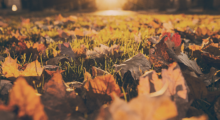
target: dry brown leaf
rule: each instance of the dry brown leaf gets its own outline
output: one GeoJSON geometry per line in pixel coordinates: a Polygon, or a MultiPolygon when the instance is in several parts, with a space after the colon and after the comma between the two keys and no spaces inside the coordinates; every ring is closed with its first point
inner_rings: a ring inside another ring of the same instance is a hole
{"type": "Polygon", "coordinates": [[[40,97],[38,96],[37,95],[35,90],[29,85],[28,84],[24,78],[20,77],[16,80],[16,81],[12,89],[11,90],[10,94],[9,107],[12,106],[10,107],[17,105],[19,108],[18,117],[21,117],[25,115],[31,116],[33,119],[34,120],[47,120],[47,116],[44,111],[44,107],[41,103],[40,97]]]}
{"type": "Polygon", "coordinates": [[[177,63],[175,62],[171,64],[170,64],[168,69],[162,69],[162,81],[164,81],[164,83],[168,82],[169,84],[168,88],[170,95],[174,95],[176,94],[180,97],[186,100],[188,100],[188,94],[187,96],[188,90],[187,85],[180,69],[177,63]]]}
{"type": "Polygon", "coordinates": [[[48,74],[52,76],[52,78],[46,83],[45,83],[44,87],[44,91],[57,97],[60,98],[64,97],[66,94],[66,88],[63,82],[63,79],[60,71],[57,68],[57,71],[53,71],[45,70],[48,74]]]}
{"type": "Polygon", "coordinates": [[[114,92],[119,96],[121,95],[121,91],[113,76],[110,74],[108,74],[104,76],[98,76],[93,79],[90,78],[91,75],[89,76],[89,73],[87,73],[87,77],[88,75],[89,77],[86,78],[89,80],[85,83],[84,87],[88,92],[91,89],[92,89],[94,93],[107,95],[112,96],[110,95],[114,92]],[[90,87],[91,85],[91,88],[90,87]]]}
{"type": "MultiPolygon", "coordinates": [[[[134,98],[129,102],[127,103],[119,98],[114,96],[114,99],[108,109],[111,115],[111,118],[114,120],[159,120],[173,118],[177,116],[177,109],[175,104],[168,96],[150,97],[149,95],[145,94],[140,94],[142,95],[138,95],[138,97],[134,98]]],[[[98,120],[104,120],[109,117],[108,114],[102,111],[99,115],[97,119],[98,120]]]]}
{"type": "Polygon", "coordinates": [[[155,91],[158,91],[162,89],[164,83],[163,82],[161,79],[159,79],[155,71],[149,71],[147,72],[139,78],[138,93],[138,95],[143,94],[149,94],[150,92],[150,87],[151,89],[150,85],[150,82],[154,84],[154,87],[155,91]]]}
{"type": "MultiPolygon", "coordinates": [[[[175,63],[170,64],[168,69],[162,69],[162,80],[158,78],[158,76],[155,71],[146,72],[145,74],[140,77],[139,81],[138,90],[138,94],[150,94],[150,92],[155,92],[159,91],[164,87],[167,82],[168,84],[168,88],[167,86],[168,92],[165,93],[169,96],[172,96],[176,94],[180,97],[186,100],[188,100],[188,94],[187,96],[188,89],[184,78],[182,75],[180,68],[179,68],[177,63],[173,62],[175,63]],[[153,86],[150,86],[150,83],[153,83],[153,86]],[[154,90],[156,91],[151,91],[154,90]]],[[[160,95],[164,93],[159,94],[160,95]]]]}
{"type": "Polygon", "coordinates": [[[205,83],[200,79],[194,77],[189,74],[183,73],[185,74],[183,74],[188,86],[190,90],[189,96],[196,99],[206,98],[206,97],[208,93],[205,83]]]}

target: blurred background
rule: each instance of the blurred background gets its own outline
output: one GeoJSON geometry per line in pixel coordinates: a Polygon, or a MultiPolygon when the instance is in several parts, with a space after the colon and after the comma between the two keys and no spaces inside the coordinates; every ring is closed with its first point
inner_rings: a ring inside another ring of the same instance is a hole
{"type": "Polygon", "coordinates": [[[33,11],[54,10],[63,10],[72,11],[87,10],[87,11],[100,10],[150,10],[155,9],[159,11],[173,10],[178,11],[185,11],[191,9],[212,10],[219,10],[220,8],[220,0],[0,0],[0,12],[3,11],[33,11]]]}

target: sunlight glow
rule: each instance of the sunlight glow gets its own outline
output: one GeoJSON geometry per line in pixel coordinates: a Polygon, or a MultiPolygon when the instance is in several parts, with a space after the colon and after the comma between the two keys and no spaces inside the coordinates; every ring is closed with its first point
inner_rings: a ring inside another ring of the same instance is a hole
{"type": "Polygon", "coordinates": [[[127,0],[96,0],[96,5],[99,10],[121,10],[123,6],[126,1],[127,0]]]}
{"type": "Polygon", "coordinates": [[[98,11],[91,14],[95,15],[108,16],[124,16],[133,15],[136,13],[131,11],[116,10],[105,10],[103,11],[98,11]]]}
{"type": "Polygon", "coordinates": [[[17,11],[17,6],[16,5],[12,5],[12,11],[17,11]]]}

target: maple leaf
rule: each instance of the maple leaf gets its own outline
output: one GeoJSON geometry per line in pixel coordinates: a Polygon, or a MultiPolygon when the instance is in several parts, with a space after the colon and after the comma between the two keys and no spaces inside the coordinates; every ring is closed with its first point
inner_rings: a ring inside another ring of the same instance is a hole
{"type": "Polygon", "coordinates": [[[9,54],[9,56],[5,58],[5,60],[2,64],[2,74],[6,76],[4,77],[8,77],[6,78],[11,77],[18,77],[20,75],[20,71],[18,69],[19,64],[17,64],[17,59],[12,59],[10,56],[9,54]]]}
{"type": "Polygon", "coordinates": [[[155,71],[149,71],[144,74],[145,75],[140,76],[139,80],[139,84],[137,88],[138,88],[138,93],[139,95],[144,94],[150,94],[151,92],[155,92],[161,90],[165,83],[160,79],[158,77],[155,71]],[[152,85],[149,83],[153,83],[154,86],[150,86],[152,85]]]}
{"type": "Polygon", "coordinates": [[[162,69],[162,80],[165,81],[169,82],[169,86],[168,87],[170,95],[174,95],[176,94],[183,99],[187,100],[188,102],[188,95],[187,97],[188,89],[188,88],[185,80],[177,63],[172,63],[174,64],[170,64],[168,69],[166,70],[167,69],[162,69]]]}
{"type": "MultiPolygon", "coordinates": [[[[94,93],[107,95],[111,96],[114,91],[118,96],[121,96],[121,91],[113,76],[110,74],[109,74],[102,76],[98,76],[93,79],[91,79],[91,77],[87,77],[87,79],[89,80],[85,83],[84,88],[88,91],[92,90],[93,92],[94,93]]],[[[87,76],[90,74],[88,73],[87,73],[87,76]]]]}
{"type": "Polygon", "coordinates": [[[69,43],[62,43],[64,44],[59,44],[58,46],[61,52],[59,53],[62,54],[67,55],[70,61],[75,60],[76,60],[75,56],[76,58],[76,55],[73,51],[69,43]]]}
{"type": "Polygon", "coordinates": [[[59,70],[57,68],[57,71],[53,71],[45,70],[48,74],[52,76],[52,77],[48,82],[44,84],[44,90],[45,92],[53,95],[57,97],[57,98],[61,98],[65,96],[66,94],[66,88],[63,82],[63,79],[61,74],[59,70]]]}
{"type": "Polygon", "coordinates": [[[40,76],[42,73],[44,69],[44,67],[41,67],[40,61],[39,63],[38,60],[36,60],[28,64],[27,65],[24,71],[21,71],[21,76],[40,76]]]}
{"type": "Polygon", "coordinates": [[[15,59],[13,59],[9,56],[7,57],[6,57],[4,62],[2,64],[2,72],[4,76],[8,78],[9,77],[15,77],[15,78],[19,76],[40,76],[42,73],[44,68],[42,67],[41,66],[39,62],[37,61],[39,60],[36,60],[28,64],[27,65],[25,70],[24,71],[20,71],[18,70],[19,64],[17,64],[17,59],[13,60],[15,59]]]}
{"type": "Polygon", "coordinates": [[[111,119],[109,118],[111,118],[115,120],[143,120],[141,119],[150,120],[157,120],[173,118],[177,116],[177,111],[175,103],[171,101],[172,100],[168,97],[163,95],[164,96],[155,97],[151,97],[146,94],[141,94],[143,95],[138,95],[138,97],[134,98],[130,101],[127,103],[123,100],[117,97],[114,97],[113,101],[110,105],[110,106],[105,109],[105,112],[102,107],[101,110],[97,118],[97,120],[111,119]],[[169,113],[166,112],[169,111],[169,113]]]}
{"type": "Polygon", "coordinates": [[[12,88],[10,92],[10,98],[8,106],[11,107],[15,106],[16,104],[19,108],[18,115],[18,117],[21,117],[25,115],[31,116],[33,119],[34,120],[47,120],[47,116],[44,111],[44,107],[41,103],[40,97],[36,95],[36,91],[29,85],[28,84],[24,78],[20,77],[16,80],[16,81],[14,86],[12,88]]]}
{"type": "Polygon", "coordinates": [[[124,77],[124,74],[129,71],[130,71],[132,76],[135,79],[133,80],[138,80],[139,78],[145,71],[150,69],[151,68],[151,64],[150,63],[143,54],[140,53],[136,55],[129,59],[118,65],[114,65],[117,72],[120,72],[121,76],[124,77]]]}
{"type": "Polygon", "coordinates": [[[183,118],[184,117],[189,105],[188,102],[188,91],[189,93],[188,87],[185,80],[177,63],[173,62],[175,63],[170,64],[168,69],[162,69],[162,79],[158,79],[158,77],[155,71],[151,71],[147,72],[142,76],[141,75],[138,87],[138,95],[146,95],[146,94],[153,97],[163,95],[172,97],[174,102],[176,103],[179,115],[178,116],[179,118],[183,118]]]}

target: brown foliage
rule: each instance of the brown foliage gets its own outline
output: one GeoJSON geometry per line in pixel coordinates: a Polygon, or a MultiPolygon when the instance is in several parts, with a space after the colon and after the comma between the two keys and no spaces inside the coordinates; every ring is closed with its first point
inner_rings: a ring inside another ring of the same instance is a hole
{"type": "Polygon", "coordinates": [[[15,59],[13,59],[9,56],[7,57],[6,57],[4,62],[2,64],[2,72],[4,76],[5,74],[5,77],[15,77],[15,78],[19,76],[40,76],[42,73],[44,68],[42,67],[41,66],[39,62],[37,61],[39,60],[36,60],[28,64],[27,65],[25,70],[24,71],[20,71],[18,70],[19,64],[17,64],[17,59],[13,60],[15,59]]]}
{"type": "MultiPolygon", "coordinates": [[[[173,118],[176,116],[177,116],[177,111],[175,103],[171,101],[171,99],[167,96],[163,96],[165,95],[158,97],[151,97],[146,94],[142,94],[137,97],[133,99],[129,102],[127,103],[117,97],[114,97],[114,99],[108,109],[111,115],[111,118],[115,120],[157,120],[173,118]]],[[[102,111],[97,118],[97,120],[103,120],[107,118],[105,117],[109,117],[107,113],[102,111]]],[[[101,111],[103,109],[102,107],[101,111]]]]}
{"type": "Polygon", "coordinates": [[[89,80],[85,83],[84,87],[87,91],[91,90],[95,93],[100,94],[109,95],[111,96],[114,91],[119,97],[121,95],[121,91],[113,76],[110,74],[108,74],[104,76],[98,76],[93,79],[91,79],[91,76],[89,73],[86,74],[88,75],[86,78],[89,80]],[[90,75],[90,77],[88,77],[89,75],[90,75]]]}
{"type": "Polygon", "coordinates": [[[29,85],[28,84],[24,78],[20,77],[16,80],[15,84],[12,89],[10,93],[10,96],[9,105],[7,106],[11,107],[17,105],[19,108],[18,117],[21,117],[25,115],[31,116],[33,119],[34,120],[47,120],[47,117],[44,111],[44,107],[41,103],[40,97],[38,96],[37,95],[35,90],[29,85]]]}
{"type": "MultiPolygon", "coordinates": [[[[177,94],[180,97],[186,100],[187,100],[188,96],[187,95],[188,89],[184,78],[182,75],[180,68],[179,68],[177,63],[174,63],[170,64],[168,69],[162,69],[162,79],[159,79],[155,71],[152,71],[151,74],[147,74],[145,73],[142,77],[141,75],[138,87],[138,94],[150,94],[150,89],[154,88],[156,92],[162,89],[163,86],[167,83],[168,83],[167,94],[170,96],[177,94]],[[150,82],[153,83],[153,86],[150,86],[150,82]]],[[[149,71],[148,73],[150,73],[149,71]]]]}
{"type": "Polygon", "coordinates": [[[55,71],[52,71],[46,70],[47,73],[53,77],[46,83],[45,83],[44,87],[44,91],[57,97],[57,98],[61,98],[65,96],[66,94],[66,88],[63,82],[62,76],[59,70],[55,71]]]}

